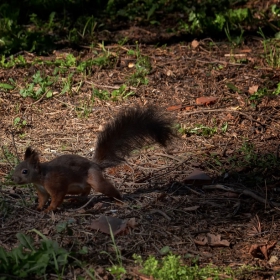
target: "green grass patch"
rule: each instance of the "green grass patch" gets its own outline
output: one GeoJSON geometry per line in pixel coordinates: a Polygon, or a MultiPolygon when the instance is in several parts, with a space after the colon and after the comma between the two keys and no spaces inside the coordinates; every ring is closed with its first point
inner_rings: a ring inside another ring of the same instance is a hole
{"type": "Polygon", "coordinates": [[[243,273],[247,273],[253,271],[254,269],[250,267],[242,267],[237,269],[233,269],[229,267],[222,268],[220,267],[216,267],[210,264],[205,267],[199,267],[195,262],[191,265],[185,265],[182,257],[172,254],[170,254],[159,260],[153,256],[149,256],[147,260],[143,261],[141,257],[135,255],[136,263],[142,266],[141,273],[154,277],[154,279],[159,280],[164,280],[168,279],[177,280],[187,280],[210,279],[235,279],[243,273]]]}

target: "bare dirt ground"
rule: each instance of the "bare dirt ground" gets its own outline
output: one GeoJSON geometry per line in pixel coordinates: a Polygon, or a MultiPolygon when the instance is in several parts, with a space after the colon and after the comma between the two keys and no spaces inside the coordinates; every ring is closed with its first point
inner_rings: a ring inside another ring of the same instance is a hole
{"type": "MultiPolygon", "coordinates": [[[[95,102],[91,102],[93,83],[96,88],[110,91],[120,86],[133,71],[129,64],[135,62],[131,57],[127,57],[127,50],[136,47],[127,45],[121,46],[111,45],[107,48],[117,56],[118,62],[114,68],[94,67],[89,75],[75,74],[74,87],[79,87],[78,93],[72,92],[37,101],[19,96],[19,87],[26,84],[26,80],[39,70],[47,74],[54,70],[50,67],[38,65],[22,68],[0,69],[0,83],[8,82],[11,77],[19,86],[12,92],[0,92],[0,108],[1,120],[0,127],[1,147],[22,159],[26,147],[31,146],[40,151],[43,162],[65,153],[77,154],[90,158],[93,152],[96,136],[104,124],[122,108],[127,106],[153,104],[163,109],[173,117],[175,123],[184,128],[194,128],[202,125],[216,129],[212,136],[189,133],[180,135],[166,151],[158,146],[146,147],[127,160],[127,164],[106,171],[107,176],[124,195],[124,204],[112,201],[103,196],[91,193],[93,200],[83,208],[88,200],[78,201],[67,198],[56,213],[46,214],[35,211],[36,199],[35,190],[31,187],[14,186],[6,176],[13,170],[15,162],[7,160],[2,150],[0,166],[1,186],[1,219],[0,246],[7,249],[13,248],[17,243],[15,233],[20,232],[31,234],[29,230],[35,228],[53,240],[57,240],[62,247],[77,251],[85,245],[89,250],[84,260],[96,269],[99,279],[111,278],[104,270],[116,260],[110,236],[92,229],[92,221],[103,215],[126,219],[135,218],[137,225],[116,238],[125,266],[131,269],[131,275],[136,276],[132,256],[135,252],[145,258],[150,255],[161,256],[160,251],[164,246],[169,246],[171,251],[184,257],[185,262],[191,264],[191,259],[185,255],[198,257],[198,265],[203,266],[210,264],[240,268],[243,264],[261,267],[257,271],[241,275],[239,279],[274,279],[280,269],[279,224],[280,220],[278,187],[279,175],[277,152],[279,141],[280,117],[278,96],[261,98],[258,102],[250,100],[249,89],[253,86],[270,89],[275,88],[280,79],[280,72],[266,65],[262,42],[256,38],[249,38],[245,45],[233,49],[229,44],[216,42],[206,39],[194,48],[188,42],[161,47],[140,45],[141,54],[150,57],[152,69],[148,77],[149,83],[133,88],[135,95],[124,100],[114,101],[95,98],[95,102]],[[211,179],[205,182],[201,178],[195,182],[187,178],[195,169],[205,172],[211,179]],[[61,222],[69,222],[72,233],[58,233],[55,226],[61,222]],[[195,99],[206,96],[218,98],[214,103],[198,105],[195,99]],[[12,125],[16,117],[26,120],[27,125],[19,127],[12,125]],[[79,109],[88,107],[89,112],[84,118],[79,109]],[[217,184],[230,187],[230,191],[217,188],[217,184]],[[216,186],[213,190],[205,188],[204,184],[216,186]],[[222,242],[214,238],[220,235],[222,242]]],[[[97,54],[87,49],[73,55],[82,55],[85,60],[97,54]]],[[[44,59],[54,59],[73,51],[64,49],[44,59]]],[[[30,54],[23,54],[28,62],[36,58],[30,54]]],[[[74,271],[75,276],[83,272],[74,271]]]]}

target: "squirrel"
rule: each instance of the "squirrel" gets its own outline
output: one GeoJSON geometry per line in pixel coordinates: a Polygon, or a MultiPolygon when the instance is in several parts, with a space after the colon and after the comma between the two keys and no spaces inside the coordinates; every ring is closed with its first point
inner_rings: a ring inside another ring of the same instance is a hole
{"type": "Polygon", "coordinates": [[[13,181],[17,184],[22,184],[33,183],[37,189],[38,197],[38,205],[37,210],[42,210],[47,201],[51,196],[51,202],[45,212],[56,210],[61,204],[66,194],[80,194],[86,196],[90,193],[91,188],[109,197],[115,198],[120,200],[122,198],[120,192],[103,176],[102,171],[107,168],[119,165],[125,161],[125,157],[130,155],[133,150],[142,148],[145,145],[149,145],[155,142],[165,147],[172,139],[175,135],[170,119],[163,115],[155,108],[150,106],[142,107],[130,107],[122,111],[116,116],[114,120],[106,124],[103,130],[98,136],[94,155],[92,161],[79,155],[61,155],[50,161],[41,163],[37,152],[29,146],[26,150],[23,161],[17,165],[12,176],[13,181]]]}

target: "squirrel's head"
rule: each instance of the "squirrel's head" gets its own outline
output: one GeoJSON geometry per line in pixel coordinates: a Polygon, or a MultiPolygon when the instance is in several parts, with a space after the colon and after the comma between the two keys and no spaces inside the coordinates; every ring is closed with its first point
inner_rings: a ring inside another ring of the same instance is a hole
{"type": "Polygon", "coordinates": [[[40,163],[38,153],[34,150],[31,149],[31,147],[28,147],[25,152],[24,161],[23,161],[16,167],[12,177],[14,182],[17,184],[25,184],[35,182],[40,172],[40,163]]]}

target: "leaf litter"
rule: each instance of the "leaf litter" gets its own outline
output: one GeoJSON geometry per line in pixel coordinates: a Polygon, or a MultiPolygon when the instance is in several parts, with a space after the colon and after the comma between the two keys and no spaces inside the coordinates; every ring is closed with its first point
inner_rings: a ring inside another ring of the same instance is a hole
{"type": "MultiPolygon", "coordinates": [[[[134,88],[136,94],[126,99],[113,101],[95,98],[92,103],[93,86],[100,90],[116,90],[136,69],[125,61],[129,45],[119,48],[113,44],[109,49],[119,57],[119,64],[112,68],[93,66],[88,73],[86,79],[95,85],[85,82],[75,86],[75,90],[60,94],[58,89],[53,88],[53,92],[59,92],[52,98],[43,98],[36,101],[30,98],[22,99],[17,91],[6,86],[0,93],[0,108],[1,112],[0,137],[3,146],[0,165],[2,206],[1,219],[0,246],[9,250],[16,245],[16,232],[29,233],[30,228],[35,228],[51,239],[59,239],[61,246],[77,252],[83,246],[88,248],[88,262],[103,276],[101,267],[108,267],[117,260],[111,255],[100,254],[100,252],[110,252],[112,241],[104,217],[113,217],[111,222],[125,265],[130,266],[133,253],[140,254],[144,259],[150,255],[161,256],[161,249],[168,247],[172,252],[183,256],[191,252],[199,257],[199,266],[205,266],[210,263],[219,266],[225,266],[232,262],[237,267],[248,265],[264,268],[262,274],[254,273],[251,279],[262,279],[272,274],[279,266],[280,253],[279,246],[279,162],[278,158],[280,106],[279,96],[266,96],[257,100],[249,99],[258,89],[277,86],[280,79],[279,71],[269,66],[262,57],[263,47],[260,41],[251,41],[242,49],[255,50],[246,52],[246,63],[242,63],[240,56],[224,56],[231,53],[230,46],[224,42],[211,47],[206,40],[192,43],[191,49],[188,43],[171,45],[164,48],[140,44],[141,54],[151,58],[152,70],[148,76],[149,84],[141,84],[134,88]],[[34,187],[11,186],[4,177],[11,171],[14,163],[3,150],[22,157],[24,149],[30,145],[39,150],[43,160],[47,161],[60,154],[73,153],[91,158],[96,136],[101,127],[123,107],[138,104],[142,106],[148,103],[163,108],[172,115],[180,135],[166,151],[159,146],[146,147],[127,160],[127,164],[108,171],[107,176],[124,195],[124,203],[116,203],[101,195],[92,193],[89,197],[90,202],[65,199],[57,213],[43,214],[34,210],[36,196],[34,187]],[[198,124],[216,131],[209,137],[193,134],[185,135],[179,128],[194,126],[198,124]],[[74,220],[66,225],[72,230],[61,233],[57,232],[56,225],[70,218],[74,220]],[[14,126],[12,122],[17,117],[26,121],[26,125],[14,126]],[[216,101],[197,104],[196,99],[206,97],[216,101]],[[83,117],[80,113],[81,105],[90,104],[83,117]],[[195,244],[203,237],[200,242],[208,242],[203,245],[195,244]],[[209,185],[211,179],[212,188],[203,188],[209,185]],[[115,234],[122,230],[125,234],[115,234]],[[133,226],[128,224],[131,218],[133,226]]],[[[52,73],[51,66],[37,65],[35,67],[0,69],[1,84],[9,84],[10,78],[22,86],[26,84],[26,77],[31,77],[38,71],[52,73]]],[[[83,81],[83,74],[75,74],[75,83],[83,81]]],[[[86,50],[83,59],[92,58],[91,50],[86,50]]],[[[187,264],[192,265],[192,260],[184,259],[187,264]]],[[[59,50],[61,55],[70,51],[59,50]]]]}

